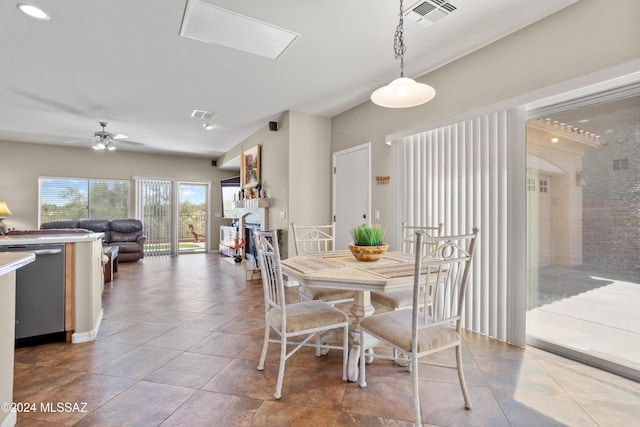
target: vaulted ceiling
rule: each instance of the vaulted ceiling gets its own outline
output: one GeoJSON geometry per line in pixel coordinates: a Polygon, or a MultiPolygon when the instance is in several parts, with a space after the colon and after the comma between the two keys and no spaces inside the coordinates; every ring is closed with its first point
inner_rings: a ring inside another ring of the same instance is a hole
{"type": "MultiPolygon", "coordinates": [[[[330,117],[367,100],[371,92],[399,75],[399,63],[393,57],[393,36],[398,23],[399,5],[398,0],[326,0],[313,2],[297,0],[192,0],[294,33],[298,36],[277,59],[180,36],[187,0],[25,0],[46,10],[51,20],[41,21],[24,16],[16,7],[17,0],[5,0],[0,5],[0,51],[3,55],[0,70],[0,140],[73,146],[87,149],[100,121],[108,122],[107,131],[128,135],[123,141],[135,141],[144,145],[118,144],[121,149],[180,154],[216,158],[285,111],[294,110],[330,117]],[[195,108],[216,113],[209,120],[190,116],[195,108]],[[67,141],[85,141],[66,145],[67,141]]],[[[434,24],[419,23],[409,16],[405,20],[405,74],[414,78],[467,54],[563,8],[577,0],[451,0],[448,14],[434,24]]],[[[218,26],[230,41],[237,41],[236,27],[218,26]]],[[[410,10],[424,1],[404,1],[405,9],[410,10]]],[[[442,5],[444,0],[427,0],[442,5]]]]}

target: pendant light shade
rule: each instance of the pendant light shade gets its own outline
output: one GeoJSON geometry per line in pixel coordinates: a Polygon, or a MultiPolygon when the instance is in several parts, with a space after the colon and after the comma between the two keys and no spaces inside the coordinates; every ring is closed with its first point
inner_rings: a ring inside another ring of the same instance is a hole
{"type": "Polygon", "coordinates": [[[388,108],[407,108],[423,104],[434,98],[436,92],[434,88],[426,84],[416,82],[412,79],[405,77],[401,77],[394,80],[389,84],[378,89],[371,94],[371,101],[380,106],[388,108]]]}
{"type": "Polygon", "coordinates": [[[403,19],[404,13],[402,0],[400,0],[400,6],[399,23],[396,29],[394,40],[394,52],[395,58],[400,60],[400,77],[394,80],[389,84],[374,91],[371,96],[371,101],[380,106],[388,108],[408,108],[423,104],[434,98],[436,92],[434,88],[426,84],[419,83],[410,78],[404,77],[404,54],[406,51],[406,46],[404,43],[404,32],[403,19]]]}

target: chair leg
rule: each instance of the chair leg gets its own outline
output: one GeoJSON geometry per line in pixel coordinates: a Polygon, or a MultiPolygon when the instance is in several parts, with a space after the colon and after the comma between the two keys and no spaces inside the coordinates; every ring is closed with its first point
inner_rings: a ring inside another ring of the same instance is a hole
{"type": "Polygon", "coordinates": [[[464,377],[462,362],[462,356],[461,345],[456,346],[456,360],[458,376],[465,403],[465,408],[470,410],[472,406],[470,400],[467,389],[466,384],[464,377]]]}
{"type": "Polygon", "coordinates": [[[414,405],[414,409],[415,425],[422,426],[421,409],[419,387],[419,380],[418,359],[415,355],[411,355],[411,370],[413,391],[414,405]]]}
{"type": "Polygon", "coordinates": [[[349,328],[348,324],[344,327],[343,334],[343,373],[342,377],[343,381],[348,381],[347,370],[348,361],[349,345],[349,328]]]}
{"type": "Polygon", "coordinates": [[[319,331],[317,334],[316,332],[316,351],[315,356],[318,357],[322,356],[322,350],[321,346],[323,342],[322,335],[319,331]]]}
{"type": "Polygon", "coordinates": [[[277,381],[276,391],[274,394],[275,399],[281,399],[281,389],[282,387],[285,368],[286,358],[286,353],[287,347],[286,349],[287,342],[286,335],[282,334],[280,342],[281,347],[279,367],[277,381]]]}
{"type": "Polygon", "coordinates": [[[259,363],[258,368],[261,372],[264,368],[265,361],[269,343],[270,331],[270,327],[268,322],[269,321],[265,319],[265,330],[264,337],[263,346],[259,363]]]}

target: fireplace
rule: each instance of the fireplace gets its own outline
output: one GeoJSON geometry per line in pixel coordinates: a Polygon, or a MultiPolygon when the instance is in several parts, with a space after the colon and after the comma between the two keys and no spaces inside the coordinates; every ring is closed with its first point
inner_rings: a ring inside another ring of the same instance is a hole
{"type": "Polygon", "coordinates": [[[256,252],[255,247],[255,243],[253,235],[253,228],[261,229],[261,228],[259,223],[245,222],[244,225],[245,250],[245,258],[256,266],[255,259],[256,252]]]}

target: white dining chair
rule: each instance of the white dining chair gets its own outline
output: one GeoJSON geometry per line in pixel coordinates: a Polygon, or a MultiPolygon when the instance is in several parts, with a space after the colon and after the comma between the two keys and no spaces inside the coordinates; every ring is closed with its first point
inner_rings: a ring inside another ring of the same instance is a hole
{"type": "MultiPolygon", "coordinates": [[[[399,290],[388,292],[371,292],[371,301],[384,307],[394,310],[409,309],[412,305],[412,290],[399,290]]],[[[415,254],[415,243],[416,231],[420,230],[426,233],[427,236],[435,237],[441,235],[443,228],[443,223],[440,223],[436,226],[422,226],[408,225],[402,222],[402,233],[401,248],[404,253],[415,254]]],[[[426,256],[434,247],[434,243],[423,243],[426,247],[422,248],[423,255],[426,256]]]]}
{"type": "MultiPolygon", "coordinates": [[[[332,251],[335,249],[335,228],[334,224],[326,225],[298,225],[293,222],[291,223],[295,247],[296,255],[300,255],[332,251]]],[[[301,300],[316,300],[325,302],[334,305],[340,303],[354,301],[354,295],[353,291],[321,288],[313,288],[302,285],[299,286],[299,296],[301,300]]]]}
{"type": "MultiPolygon", "coordinates": [[[[456,365],[434,364],[438,366],[457,369],[458,377],[466,409],[470,409],[471,405],[463,373],[461,344],[462,340],[462,316],[466,291],[470,270],[479,230],[475,227],[471,234],[464,235],[432,237],[420,230],[416,231],[414,283],[411,310],[403,310],[391,311],[363,318],[360,323],[360,342],[365,343],[373,337],[386,345],[397,349],[408,357],[411,371],[415,425],[422,425],[419,386],[419,363],[431,363],[420,360],[424,357],[454,347],[456,351],[456,365]],[[427,242],[436,245],[429,257],[421,256],[427,242]],[[432,283],[429,292],[421,292],[424,283],[432,283]],[[431,302],[430,310],[423,310],[431,302]]],[[[360,387],[366,387],[365,364],[365,352],[360,353],[360,387]]],[[[391,358],[387,356],[375,356],[379,358],[391,358]]]]}
{"type": "Polygon", "coordinates": [[[280,349],[279,366],[276,389],[273,397],[280,399],[284,376],[286,360],[301,348],[307,346],[311,347],[343,350],[343,359],[342,380],[347,381],[348,339],[348,317],[344,312],[330,305],[320,301],[310,301],[285,304],[285,288],[281,268],[277,237],[276,233],[254,229],[254,236],[264,292],[265,316],[265,326],[263,346],[257,370],[263,371],[269,343],[280,343],[280,349]],[[334,330],[340,330],[342,338],[342,346],[332,345],[312,339],[322,333],[334,330]],[[289,352],[288,346],[295,346],[289,352]]]}

